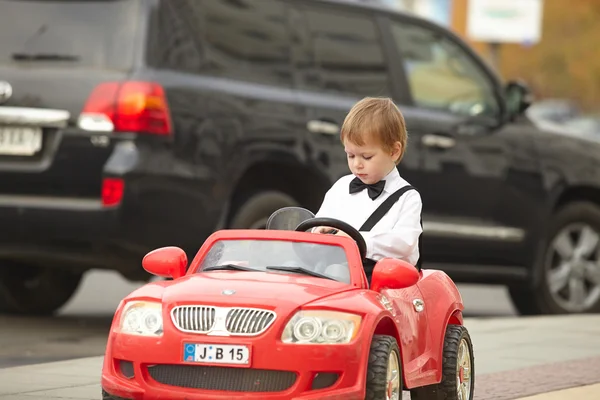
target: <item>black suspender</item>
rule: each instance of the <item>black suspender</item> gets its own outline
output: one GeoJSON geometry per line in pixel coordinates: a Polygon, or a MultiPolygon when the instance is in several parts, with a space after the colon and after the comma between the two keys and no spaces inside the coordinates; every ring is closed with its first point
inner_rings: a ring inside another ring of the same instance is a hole
{"type": "MultiPolygon", "coordinates": [[[[403,194],[410,190],[417,190],[412,186],[408,185],[399,189],[387,198],[370,216],[365,222],[359,230],[360,231],[370,231],[387,213],[403,194]]],[[[419,241],[418,245],[419,251],[419,258],[416,266],[419,271],[421,269],[421,265],[422,253],[421,247],[422,239],[421,241],[422,232],[419,237],[419,241]]],[[[422,217],[421,219],[421,228],[422,226],[422,217]]]]}
{"type": "Polygon", "coordinates": [[[399,189],[388,197],[371,215],[365,222],[359,230],[360,231],[370,231],[385,215],[404,193],[410,190],[417,190],[412,186],[408,185],[399,189]]]}

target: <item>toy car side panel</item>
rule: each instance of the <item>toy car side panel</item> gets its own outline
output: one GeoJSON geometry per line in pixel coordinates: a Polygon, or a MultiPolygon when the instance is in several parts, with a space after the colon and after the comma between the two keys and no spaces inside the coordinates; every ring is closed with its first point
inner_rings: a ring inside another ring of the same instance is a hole
{"type": "Polygon", "coordinates": [[[441,382],[443,358],[442,353],[446,328],[448,324],[462,324],[462,312],[464,308],[461,295],[456,286],[445,272],[437,270],[423,270],[423,275],[418,284],[422,293],[425,306],[424,309],[427,315],[431,337],[431,372],[435,374],[435,382],[441,382]]]}
{"type": "Polygon", "coordinates": [[[394,307],[393,316],[399,335],[399,343],[403,365],[403,371],[405,386],[412,387],[425,385],[432,382],[432,368],[436,367],[431,363],[431,354],[432,342],[428,324],[427,313],[418,309],[415,305],[415,301],[423,300],[423,296],[417,284],[407,288],[395,290],[383,290],[381,294],[391,301],[394,307]]]}

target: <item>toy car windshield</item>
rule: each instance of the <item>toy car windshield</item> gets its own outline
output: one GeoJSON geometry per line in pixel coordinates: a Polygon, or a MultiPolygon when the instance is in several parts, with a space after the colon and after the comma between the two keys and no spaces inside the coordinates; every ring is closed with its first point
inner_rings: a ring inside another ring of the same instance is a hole
{"type": "Polygon", "coordinates": [[[265,272],[299,274],[334,280],[350,284],[350,275],[346,253],[341,246],[307,242],[298,242],[286,240],[260,240],[252,239],[248,240],[228,239],[215,242],[203,260],[198,272],[220,270],[261,271],[265,272]]]}

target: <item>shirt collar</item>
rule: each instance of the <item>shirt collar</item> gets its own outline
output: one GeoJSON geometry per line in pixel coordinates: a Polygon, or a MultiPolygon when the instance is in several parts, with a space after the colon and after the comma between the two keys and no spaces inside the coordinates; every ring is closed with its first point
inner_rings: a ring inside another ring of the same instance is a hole
{"type": "Polygon", "coordinates": [[[399,173],[397,167],[395,167],[382,179],[385,180],[385,185],[384,190],[389,193],[393,193],[394,192],[399,188],[399,184],[401,183],[401,178],[399,173]]]}

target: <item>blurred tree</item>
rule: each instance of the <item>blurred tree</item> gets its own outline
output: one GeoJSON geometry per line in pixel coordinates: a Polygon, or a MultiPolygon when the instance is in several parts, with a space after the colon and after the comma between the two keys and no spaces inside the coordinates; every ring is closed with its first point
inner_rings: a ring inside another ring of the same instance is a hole
{"type": "MultiPolygon", "coordinates": [[[[568,98],[574,100],[585,110],[600,111],[600,52],[595,47],[600,37],[600,0],[545,0],[544,3],[541,41],[536,45],[518,44],[502,44],[500,51],[500,73],[506,79],[521,78],[528,82],[538,98],[568,98]]],[[[486,43],[468,41],[465,35],[468,0],[454,0],[452,29],[473,45],[487,60],[489,55],[486,43]]]]}

